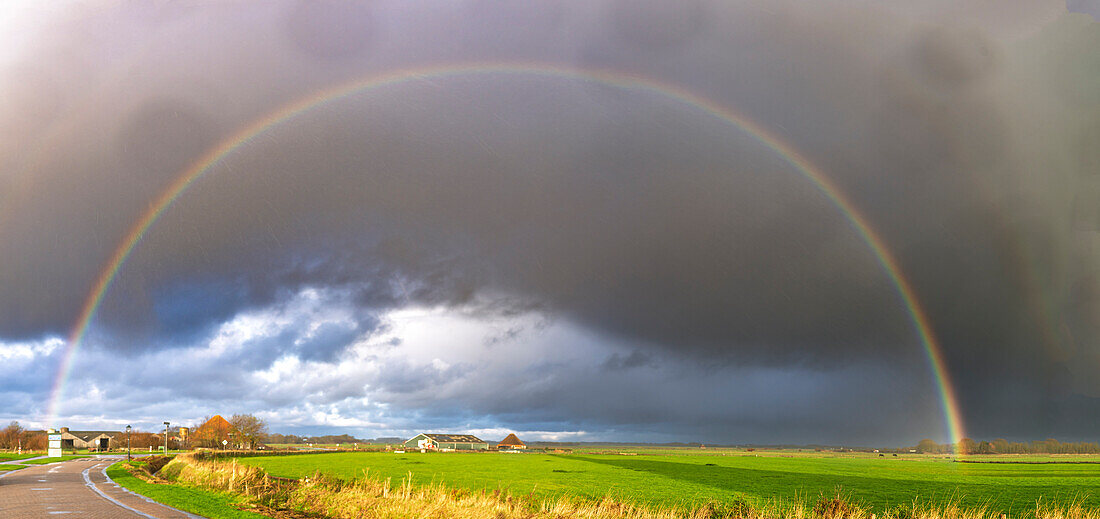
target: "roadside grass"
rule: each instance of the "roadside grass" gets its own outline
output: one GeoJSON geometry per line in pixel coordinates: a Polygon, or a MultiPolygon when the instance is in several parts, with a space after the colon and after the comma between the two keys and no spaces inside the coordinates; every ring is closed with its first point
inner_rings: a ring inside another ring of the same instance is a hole
{"type": "Polygon", "coordinates": [[[235,508],[234,505],[244,504],[247,500],[240,496],[174,484],[158,484],[146,482],[130,473],[125,467],[125,461],[112,464],[107,470],[108,476],[122,487],[166,505],[212,519],[269,519],[268,516],[235,508]]]}
{"type": "Polygon", "coordinates": [[[651,507],[694,507],[706,502],[744,502],[759,506],[777,499],[809,506],[822,496],[835,494],[839,488],[849,500],[879,515],[902,506],[926,505],[930,507],[956,506],[968,510],[984,509],[1013,516],[1033,514],[1037,503],[1058,507],[1075,504],[1100,511],[1100,478],[1094,465],[960,464],[938,459],[898,459],[834,457],[706,456],[501,454],[497,453],[459,454],[334,453],[330,454],[240,458],[239,464],[259,467],[274,476],[299,479],[319,473],[346,480],[369,476],[397,481],[411,474],[413,486],[445,485],[449,488],[478,492],[507,492],[546,500],[565,496],[595,502],[607,497],[651,507]]]}
{"type": "Polygon", "coordinates": [[[11,471],[26,468],[26,465],[14,464],[0,464],[0,472],[11,471]]]}
{"type": "Polygon", "coordinates": [[[21,460],[41,456],[47,454],[44,452],[40,452],[36,453],[26,453],[22,454],[6,453],[0,453],[0,462],[4,461],[8,461],[21,460]]]}
{"type": "Polygon", "coordinates": [[[20,463],[30,465],[41,465],[78,459],[90,458],[92,456],[80,455],[67,455],[57,458],[44,458],[24,461],[20,463]]]}

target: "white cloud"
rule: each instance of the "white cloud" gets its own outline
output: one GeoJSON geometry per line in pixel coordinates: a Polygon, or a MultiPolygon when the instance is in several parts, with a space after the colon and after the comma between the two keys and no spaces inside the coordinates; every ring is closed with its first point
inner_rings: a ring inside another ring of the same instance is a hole
{"type": "Polygon", "coordinates": [[[39,357],[49,356],[55,351],[65,345],[65,340],[58,337],[50,337],[36,341],[10,342],[4,342],[0,341],[0,366],[12,366],[17,362],[21,362],[31,361],[39,357]]]}

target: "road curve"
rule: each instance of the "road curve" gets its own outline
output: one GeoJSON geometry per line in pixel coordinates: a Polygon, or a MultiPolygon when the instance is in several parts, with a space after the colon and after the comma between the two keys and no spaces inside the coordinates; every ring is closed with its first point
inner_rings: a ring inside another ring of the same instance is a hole
{"type": "Polygon", "coordinates": [[[118,459],[79,459],[64,462],[35,466],[4,473],[0,480],[0,517],[11,519],[78,517],[110,519],[204,519],[201,517],[159,504],[121,488],[107,477],[105,469],[118,459]]]}

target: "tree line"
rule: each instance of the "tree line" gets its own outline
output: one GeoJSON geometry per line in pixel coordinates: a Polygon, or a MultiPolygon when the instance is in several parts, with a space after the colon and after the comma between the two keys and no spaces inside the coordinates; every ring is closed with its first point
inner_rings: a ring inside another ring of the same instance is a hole
{"type": "MultiPolygon", "coordinates": [[[[227,448],[253,449],[264,444],[335,444],[360,443],[364,441],[347,434],[310,436],[274,433],[269,433],[265,421],[250,414],[234,414],[228,419],[205,417],[198,424],[188,427],[189,435],[180,435],[178,429],[169,432],[169,449],[202,447],[219,449],[227,448]]],[[[0,450],[46,450],[47,437],[42,431],[32,431],[26,429],[16,421],[12,421],[8,426],[0,430],[0,450]]],[[[133,449],[156,448],[165,445],[164,430],[150,432],[134,430],[129,434],[129,446],[133,449]]],[[[118,431],[123,434],[118,436],[114,448],[125,448],[127,441],[124,431],[118,431]]]]}
{"type": "Polygon", "coordinates": [[[364,441],[347,434],[337,435],[310,436],[288,435],[274,433],[266,435],[265,442],[273,444],[305,444],[309,443],[322,444],[330,444],[359,443],[364,441]]]}
{"type": "MultiPolygon", "coordinates": [[[[267,425],[263,420],[249,414],[235,414],[230,419],[212,420],[208,417],[195,426],[187,427],[191,435],[181,435],[179,429],[169,432],[168,444],[171,449],[200,447],[219,448],[225,447],[253,449],[267,441],[267,425]]],[[[12,421],[9,425],[0,430],[0,450],[47,450],[47,436],[42,430],[34,431],[25,429],[18,421],[12,421]]],[[[164,430],[149,432],[133,430],[128,434],[120,430],[112,448],[116,449],[129,447],[135,449],[157,448],[165,444],[164,430]]]]}
{"type": "Polygon", "coordinates": [[[921,440],[914,449],[919,453],[946,454],[1091,454],[1100,454],[1100,444],[1093,442],[1062,442],[1055,439],[1037,440],[1029,442],[1010,442],[1004,439],[996,439],[992,441],[978,441],[968,438],[964,438],[956,443],[939,444],[930,439],[921,440]]]}
{"type": "Polygon", "coordinates": [[[42,434],[29,431],[24,428],[16,421],[12,421],[9,425],[0,430],[0,450],[45,450],[47,446],[47,438],[42,434]]]}

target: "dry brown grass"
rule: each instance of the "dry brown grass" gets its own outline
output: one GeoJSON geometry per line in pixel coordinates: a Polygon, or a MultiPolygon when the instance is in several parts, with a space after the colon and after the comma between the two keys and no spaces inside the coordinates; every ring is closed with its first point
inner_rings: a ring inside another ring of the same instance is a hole
{"type": "MultiPolygon", "coordinates": [[[[743,501],[711,502],[689,507],[656,508],[637,505],[608,498],[596,502],[567,497],[544,499],[512,495],[506,492],[478,492],[449,488],[441,484],[412,486],[412,474],[397,483],[368,477],[347,481],[318,474],[296,482],[270,478],[259,468],[228,461],[204,460],[182,454],[162,469],[159,475],[168,480],[186,485],[238,494],[264,506],[339,519],[474,518],[513,519],[860,519],[1011,519],[986,508],[969,509],[953,504],[900,506],[876,517],[869,508],[852,502],[842,495],[822,496],[810,507],[803,503],[774,500],[761,504],[751,504],[743,501]]],[[[1037,504],[1033,512],[1012,519],[1100,519],[1100,510],[1083,508],[1078,502],[1059,507],[1037,504]]]]}

